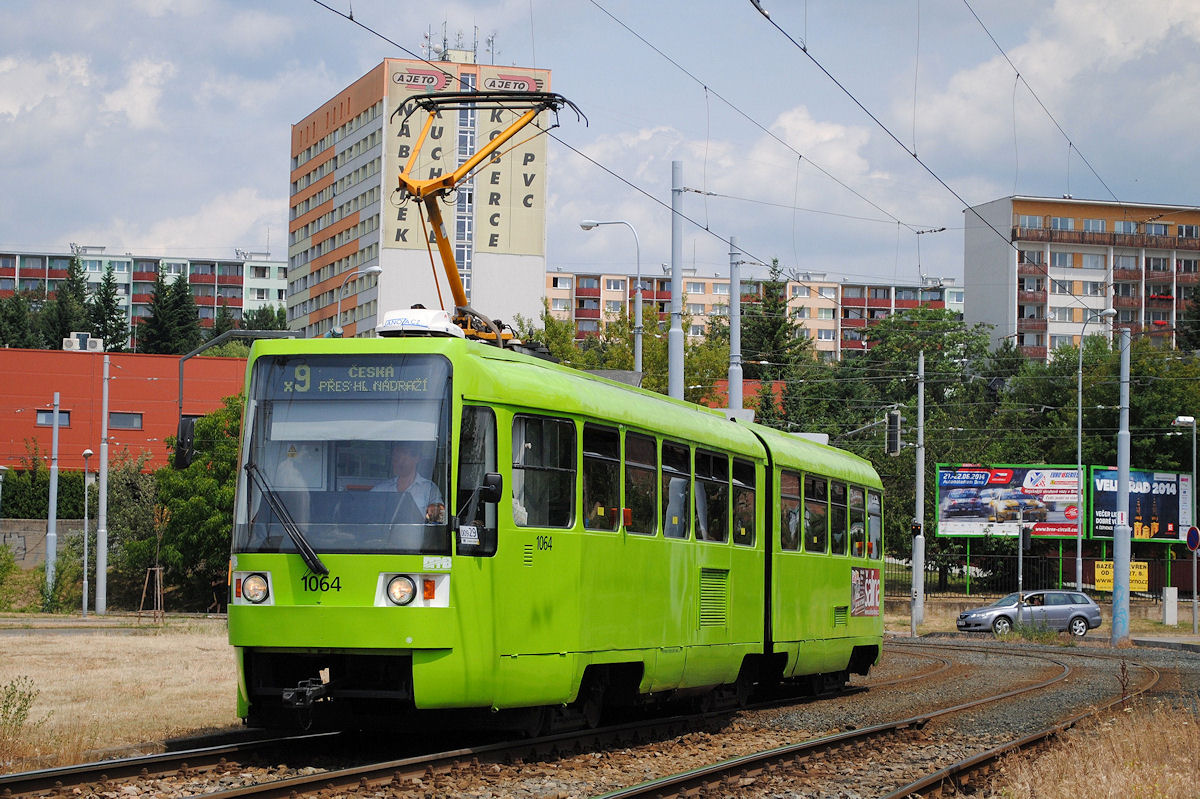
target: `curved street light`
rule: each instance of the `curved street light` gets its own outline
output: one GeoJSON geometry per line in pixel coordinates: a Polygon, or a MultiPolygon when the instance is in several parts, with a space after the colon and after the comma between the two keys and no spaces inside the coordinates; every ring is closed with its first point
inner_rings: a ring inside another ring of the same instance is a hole
{"type": "Polygon", "coordinates": [[[1079,511],[1077,523],[1076,569],[1076,589],[1083,591],[1082,575],[1083,571],[1082,546],[1082,536],[1085,517],[1085,481],[1083,471],[1082,440],[1083,387],[1082,376],[1083,354],[1086,338],[1087,325],[1092,321],[1098,319],[1111,319],[1117,315],[1117,311],[1110,307],[1097,312],[1090,311],[1082,326],[1078,354],[1077,379],[1077,496],[1079,511]]]}
{"type": "Polygon", "coordinates": [[[362,269],[350,272],[345,276],[337,291],[337,310],[335,318],[335,323],[327,333],[325,337],[330,337],[341,338],[343,334],[343,329],[341,323],[341,305],[344,289],[348,281],[352,278],[375,274],[379,274],[383,271],[381,265],[375,264],[362,269]]]}
{"type": "Polygon", "coordinates": [[[640,243],[637,232],[633,225],[627,221],[621,220],[600,221],[594,220],[584,220],[580,222],[580,228],[586,231],[602,225],[623,225],[629,228],[633,235],[635,242],[636,272],[636,285],[634,319],[633,331],[634,335],[634,372],[642,373],[642,336],[643,332],[642,319],[642,287],[640,279],[640,243]]]}

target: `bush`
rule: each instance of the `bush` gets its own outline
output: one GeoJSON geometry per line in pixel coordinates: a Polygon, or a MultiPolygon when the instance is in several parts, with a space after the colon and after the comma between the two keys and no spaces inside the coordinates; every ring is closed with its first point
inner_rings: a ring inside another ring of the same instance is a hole
{"type": "Polygon", "coordinates": [[[30,715],[33,704],[40,692],[35,688],[31,677],[22,675],[15,678],[8,683],[0,687],[0,764],[9,761],[18,754],[18,746],[28,739],[30,733],[44,723],[46,719],[30,723],[30,715]]]}

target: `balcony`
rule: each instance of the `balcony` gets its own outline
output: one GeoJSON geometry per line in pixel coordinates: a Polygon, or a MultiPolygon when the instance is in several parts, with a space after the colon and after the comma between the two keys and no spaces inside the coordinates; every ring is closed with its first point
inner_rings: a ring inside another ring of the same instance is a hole
{"type": "Polygon", "coordinates": [[[892,302],[891,298],[869,298],[867,301],[867,306],[871,308],[888,308],[892,307],[892,302]]]}
{"type": "Polygon", "coordinates": [[[1017,292],[1018,302],[1022,303],[1045,304],[1047,296],[1045,290],[1035,291],[1028,291],[1022,290],[1017,292]]]}
{"type": "Polygon", "coordinates": [[[1022,356],[1026,358],[1038,360],[1045,360],[1047,356],[1047,348],[1044,346],[1020,346],[1019,349],[1022,356]]]}
{"type": "Polygon", "coordinates": [[[589,308],[576,308],[574,312],[574,319],[601,319],[601,310],[598,308],[593,309],[589,308]]]}
{"type": "Polygon", "coordinates": [[[1113,299],[1113,307],[1121,309],[1136,309],[1141,307],[1141,298],[1136,296],[1115,296],[1113,299]]]}
{"type": "Polygon", "coordinates": [[[929,300],[922,302],[921,300],[897,299],[895,303],[896,310],[904,309],[917,308],[924,304],[930,307],[943,307],[944,303],[940,300],[929,300]]]}
{"type": "Polygon", "coordinates": [[[134,304],[148,304],[152,301],[153,295],[146,293],[136,293],[132,295],[132,300],[134,304]]]}
{"type": "Polygon", "coordinates": [[[1046,273],[1046,268],[1044,264],[1040,264],[1024,262],[1020,262],[1017,266],[1017,272],[1018,276],[1029,276],[1033,277],[1044,276],[1046,273]]]}
{"type": "Polygon", "coordinates": [[[154,283],[157,277],[157,273],[152,271],[135,271],[133,274],[133,281],[149,282],[154,283]]]}
{"type": "Polygon", "coordinates": [[[601,290],[598,286],[594,288],[576,287],[575,296],[580,297],[599,298],[601,295],[601,290]]]}
{"type": "Polygon", "coordinates": [[[849,350],[866,350],[866,342],[859,340],[855,340],[841,339],[841,348],[849,350]]]}
{"type": "Polygon", "coordinates": [[[193,273],[188,276],[189,283],[194,284],[202,284],[211,285],[216,283],[216,276],[212,274],[199,274],[193,273]]]}
{"type": "Polygon", "coordinates": [[[849,329],[860,329],[866,327],[866,320],[862,318],[843,318],[841,321],[841,327],[849,329]]]}
{"type": "Polygon", "coordinates": [[[1191,272],[1189,273],[1178,273],[1176,276],[1177,285],[1186,286],[1200,284],[1200,273],[1191,272]]]}
{"type": "Polygon", "coordinates": [[[1142,277],[1143,273],[1141,269],[1126,269],[1114,268],[1113,273],[1113,279],[1117,281],[1140,281],[1142,277]]]}
{"type": "Polygon", "coordinates": [[[1047,328],[1047,320],[1044,318],[1021,318],[1017,320],[1017,332],[1044,332],[1047,328]]]}
{"type": "Polygon", "coordinates": [[[220,275],[218,278],[219,285],[231,285],[238,286],[242,285],[243,280],[241,275],[220,275]]]}
{"type": "Polygon", "coordinates": [[[851,297],[843,296],[841,301],[842,307],[866,307],[867,303],[866,298],[862,297],[851,297]]]}
{"type": "Polygon", "coordinates": [[[1200,250],[1200,239],[1138,234],[1054,230],[1042,228],[1026,228],[1014,226],[1011,231],[1013,241],[1042,242],[1085,245],[1159,249],[1200,250]]]}

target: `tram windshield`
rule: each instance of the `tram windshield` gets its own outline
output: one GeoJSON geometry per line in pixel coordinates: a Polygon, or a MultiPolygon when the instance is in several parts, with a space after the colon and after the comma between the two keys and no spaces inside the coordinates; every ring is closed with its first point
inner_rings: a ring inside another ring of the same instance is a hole
{"type": "Polygon", "coordinates": [[[450,554],[447,504],[451,365],[442,355],[391,355],[273,356],[258,358],[251,379],[234,535],[234,552],[296,552],[298,536],[318,554],[367,552],[450,554]]]}

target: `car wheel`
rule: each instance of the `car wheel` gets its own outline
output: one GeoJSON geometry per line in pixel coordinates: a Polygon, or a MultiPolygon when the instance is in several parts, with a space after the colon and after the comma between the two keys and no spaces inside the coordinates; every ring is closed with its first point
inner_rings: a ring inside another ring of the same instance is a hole
{"type": "Polygon", "coordinates": [[[1084,637],[1089,629],[1087,619],[1078,616],[1071,619],[1068,628],[1070,634],[1077,637],[1084,637]]]}
{"type": "Polygon", "coordinates": [[[999,616],[992,622],[992,629],[995,635],[1000,636],[1010,633],[1012,629],[1012,621],[1006,616],[999,616]]]}

